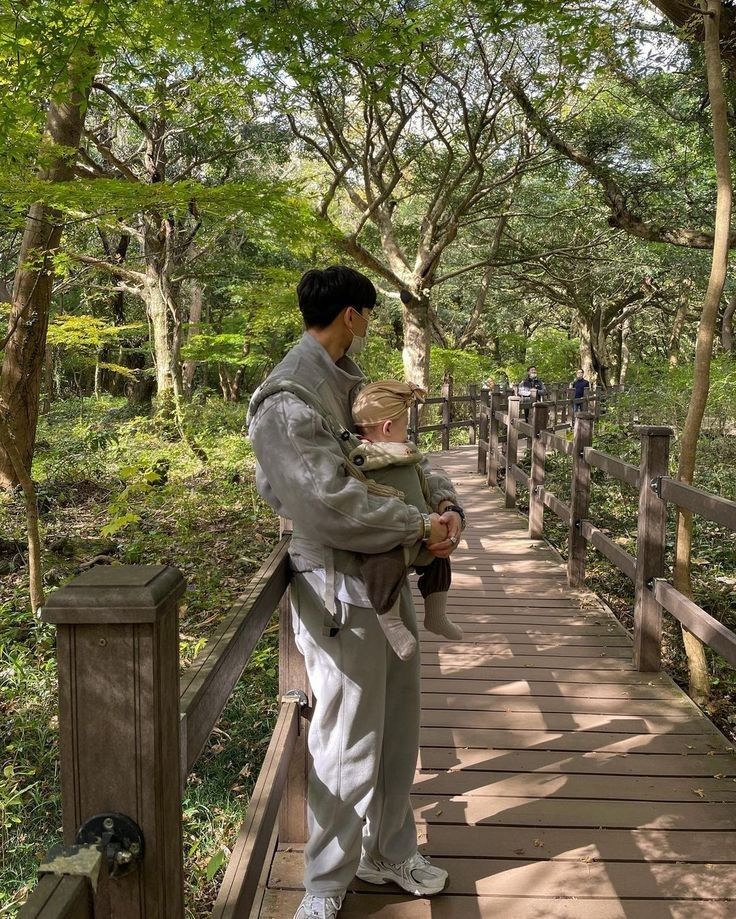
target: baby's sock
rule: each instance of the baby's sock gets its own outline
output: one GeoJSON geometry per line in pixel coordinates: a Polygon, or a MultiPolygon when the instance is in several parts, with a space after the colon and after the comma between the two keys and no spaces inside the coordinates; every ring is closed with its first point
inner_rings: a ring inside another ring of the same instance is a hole
{"type": "Polygon", "coordinates": [[[464,636],[462,629],[451,621],[447,616],[446,611],[447,593],[442,592],[430,594],[424,598],[425,615],[424,620],[425,629],[455,641],[463,640],[464,636]]]}
{"type": "Polygon", "coordinates": [[[379,622],[386,637],[393,650],[401,660],[408,660],[415,654],[417,647],[417,641],[404,624],[399,614],[399,600],[386,612],[378,615],[379,622]]]}

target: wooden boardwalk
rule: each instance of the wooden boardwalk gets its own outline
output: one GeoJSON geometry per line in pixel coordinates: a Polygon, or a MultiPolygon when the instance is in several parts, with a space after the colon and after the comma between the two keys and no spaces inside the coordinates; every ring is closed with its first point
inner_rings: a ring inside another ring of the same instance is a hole
{"type": "MultiPolygon", "coordinates": [[[[567,588],[563,563],[545,543],[528,540],[524,521],[474,474],[476,448],[463,448],[435,458],[453,477],[470,522],[454,560],[450,612],[466,632],[465,642],[454,644],[422,632],[423,704],[421,750],[413,795],[423,851],[451,873],[446,893],[430,900],[397,895],[397,889],[355,883],[339,916],[349,918],[372,916],[390,919],[722,919],[736,918],[736,759],[727,741],[665,674],[639,674],[631,668],[631,640],[593,594],[567,588]]],[[[276,851],[260,916],[264,919],[290,919],[301,898],[302,852],[276,851]]]]}

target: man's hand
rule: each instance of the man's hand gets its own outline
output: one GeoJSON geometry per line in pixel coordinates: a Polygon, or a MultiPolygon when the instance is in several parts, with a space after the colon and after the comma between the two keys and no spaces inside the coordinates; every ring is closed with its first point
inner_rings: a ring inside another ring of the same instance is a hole
{"type": "Polygon", "coordinates": [[[459,515],[453,511],[447,511],[440,516],[436,515],[430,515],[433,517],[438,516],[438,523],[443,526],[446,534],[442,540],[436,543],[432,538],[428,543],[427,547],[430,552],[437,557],[447,558],[454,552],[457,547],[462,529],[462,521],[459,515]]]}
{"type": "Polygon", "coordinates": [[[449,536],[446,524],[442,520],[439,514],[433,512],[429,517],[431,524],[431,532],[426,544],[430,549],[435,545],[443,544],[448,541],[449,536]]]}

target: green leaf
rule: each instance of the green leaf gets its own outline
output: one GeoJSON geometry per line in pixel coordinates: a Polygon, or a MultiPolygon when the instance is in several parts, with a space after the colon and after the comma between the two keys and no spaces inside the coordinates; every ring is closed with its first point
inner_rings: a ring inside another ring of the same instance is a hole
{"type": "Polygon", "coordinates": [[[206,872],[206,876],[208,881],[212,880],[217,872],[224,862],[225,858],[225,850],[221,847],[210,859],[207,865],[206,872]]]}

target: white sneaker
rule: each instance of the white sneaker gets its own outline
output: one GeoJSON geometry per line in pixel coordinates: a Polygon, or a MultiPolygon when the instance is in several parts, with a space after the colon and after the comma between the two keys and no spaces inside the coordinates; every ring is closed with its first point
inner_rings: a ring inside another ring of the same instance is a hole
{"type": "Polygon", "coordinates": [[[429,896],[441,892],[447,884],[449,874],[444,870],[432,865],[426,857],[417,852],[400,864],[393,864],[374,858],[363,852],[356,875],[360,879],[373,884],[384,884],[392,880],[405,891],[417,896],[429,896]]]}
{"type": "Polygon", "coordinates": [[[335,919],[340,911],[343,901],[343,897],[331,897],[323,898],[310,894],[306,894],[303,899],[293,919],[335,919]]]}

